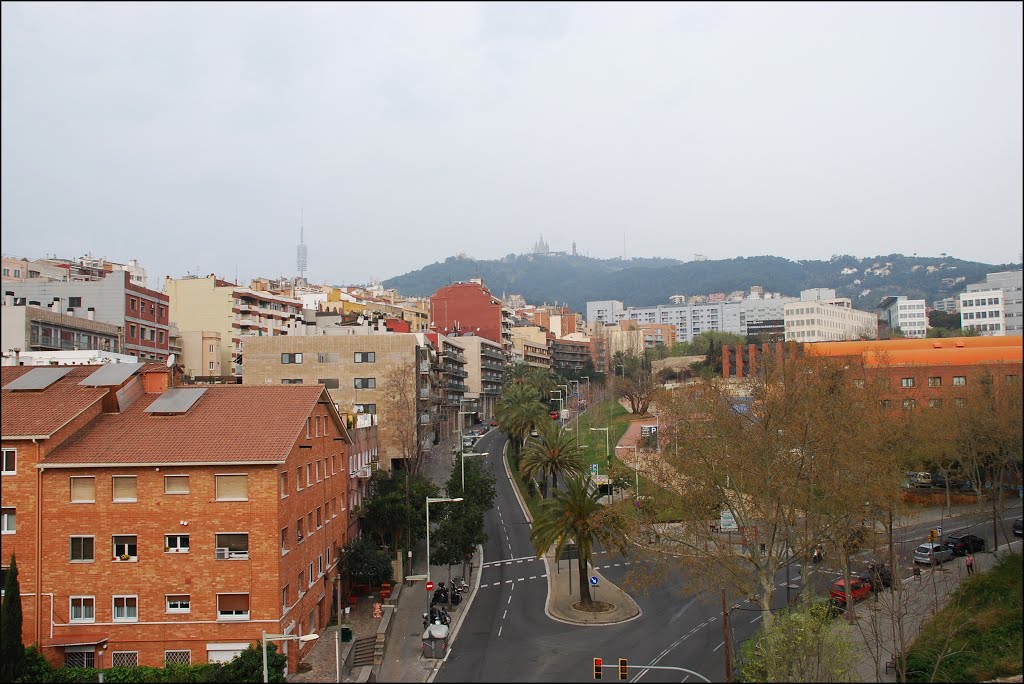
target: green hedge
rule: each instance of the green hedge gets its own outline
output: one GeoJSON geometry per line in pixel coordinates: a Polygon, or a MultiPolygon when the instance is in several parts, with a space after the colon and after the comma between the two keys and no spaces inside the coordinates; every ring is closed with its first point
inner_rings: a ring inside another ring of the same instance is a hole
{"type": "MultiPolygon", "coordinates": [[[[209,663],[189,665],[169,665],[165,667],[138,666],[132,667],[113,667],[102,670],[105,683],[113,684],[152,683],[178,683],[195,684],[262,681],[262,646],[258,643],[250,645],[239,657],[228,663],[209,663]]],[[[26,649],[26,667],[16,682],[38,682],[42,684],[91,684],[97,682],[99,670],[95,668],[52,667],[34,646],[26,649]]],[[[268,673],[270,682],[286,682],[281,673],[287,662],[287,656],[277,653],[276,644],[270,643],[268,647],[268,673]]]]}

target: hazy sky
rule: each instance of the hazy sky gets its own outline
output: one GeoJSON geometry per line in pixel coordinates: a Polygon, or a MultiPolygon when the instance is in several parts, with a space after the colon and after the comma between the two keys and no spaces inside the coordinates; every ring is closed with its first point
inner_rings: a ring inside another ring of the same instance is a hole
{"type": "Polygon", "coordinates": [[[1022,12],[1020,3],[568,4],[58,4],[4,2],[2,9],[2,252],[19,257],[102,255],[115,261],[141,260],[154,283],[190,272],[240,277],[294,275],[301,209],[312,280],[353,284],[391,277],[462,252],[483,260],[528,251],[541,233],[552,248],[609,258],[625,255],[713,259],[766,254],[802,259],[901,252],[1002,263],[1017,260],[1022,243],[1022,12]]]}

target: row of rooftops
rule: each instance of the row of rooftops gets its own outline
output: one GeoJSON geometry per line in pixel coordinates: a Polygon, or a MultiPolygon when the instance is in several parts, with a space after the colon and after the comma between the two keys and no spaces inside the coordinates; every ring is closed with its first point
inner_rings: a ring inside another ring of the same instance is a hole
{"type": "Polygon", "coordinates": [[[170,369],[161,364],[120,364],[101,366],[43,367],[9,366],[2,368],[0,433],[5,445],[16,440],[48,440],[84,413],[102,403],[100,414],[47,452],[42,467],[82,467],[90,465],[121,465],[280,463],[288,457],[296,441],[305,434],[308,419],[319,402],[324,405],[336,426],[331,438],[351,442],[345,423],[322,385],[212,385],[203,387],[172,388],[170,369]]]}

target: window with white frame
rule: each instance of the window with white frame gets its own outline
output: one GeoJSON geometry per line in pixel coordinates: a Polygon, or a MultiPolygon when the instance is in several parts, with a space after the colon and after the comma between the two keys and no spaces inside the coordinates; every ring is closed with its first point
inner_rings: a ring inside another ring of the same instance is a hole
{"type": "Polygon", "coordinates": [[[74,623],[95,622],[95,597],[91,596],[70,596],[69,622],[74,623]]]}
{"type": "Polygon", "coordinates": [[[95,540],[93,536],[71,536],[69,554],[70,562],[95,562],[95,540]]]}
{"type": "Polygon", "coordinates": [[[289,585],[285,585],[282,590],[282,611],[286,610],[289,606],[289,585]]]}
{"type": "Polygon", "coordinates": [[[296,484],[296,491],[302,491],[303,487],[302,484],[302,466],[297,466],[296,469],[296,478],[295,476],[296,484]]]}
{"type": "Polygon", "coordinates": [[[287,471],[281,471],[279,474],[280,494],[280,498],[286,498],[288,495],[288,475],[287,471]]]}
{"type": "Polygon", "coordinates": [[[164,549],[165,553],[189,553],[190,543],[190,538],[188,534],[166,534],[164,549]]]}
{"type": "Polygon", "coordinates": [[[223,620],[245,620],[249,618],[249,593],[239,593],[237,594],[217,594],[218,612],[218,619],[223,620]]]}
{"type": "Polygon", "coordinates": [[[70,479],[70,499],[72,503],[95,503],[95,477],[89,476],[72,476],[70,479]]]}
{"type": "Polygon", "coordinates": [[[332,518],[337,516],[338,512],[337,497],[333,497],[332,500],[332,518]]]}
{"type": "Polygon", "coordinates": [[[112,537],[113,555],[113,560],[118,561],[133,561],[137,560],[137,535],[116,535],[112,537]]]}
{"type": "Polygon", "coordinates": [[[913,377],[905,377],[901,379],[901,386],[904,388],[912,388],[916,385],[913,377]]]}
{"type": "Polygon", "coordinates": [[[2,449],[2,475],[16,475],[16,449],[6,449],[2,449]]]}
{"type": "Polygon", "coordinates": [[[369,378],[360,378],[356,377],[358,378],[354,378],[354,389],[376,389],[376,379],[371,377],[369,378]]]}
{"type": "Polygon", "coordinates": [[[137,502],[137,476],[112,476],[112,502],[137,502]]]}
{"type": "Polygon", "coordinates": [[[281,364],[302,364],[302,353],[281,353],[281,364]]]}
{"type": "Polygon", "coordinates": [[[953,386],[963,386],[967,385],[965,376],[953,376],[953,386]]]}
{"type": "Polygon", "coordinates": [[[248,533],[216,533],[216,545],[215,558],[219,560],[243,560],[249,558],[249,537],[248,533]]]}
{"type": "Polygon", "coordinates": [[[314,462],[314,467],[315,481],[319,483],[321,479],[320,472],[320,464],[319,460],[314,462]]]}
{"type": "Polygon", "coordinates": [[[115,595],[113,598],[113,621],[118,622],[134,622],[138,620],[138,597],[135,595],[115,595]]]}
{"type": "Polygon", "coordinates": [[[308,463],[306,465],[306,479],[307,487],[311,486],[313,482],[312,473],[312,464],[308,463]]]}
{"type": "Polygon", "coordinates": [[[375,363],[375,352],[354,352],[354,363],[375,363]]]}
{"type": "Polygon", "coordinates": [[[175,495],[190,494],[190,479],[188,475],[164,475],[164,494],[175,495]]]}
{"type": "Polygon", "coordinates": [[[297,538],[297,543],[302,543],[304,539],[304,522],[302,518],[298,518],[296,522],[297,538]]]}
{"type": "Polygon", "coordinates": [[[191,650],[169,650],[165,652],[165,665],[191,665],[191,650]]]}
{"type": "Polygon", "coordinates": [[[190,613],[190,594],[167,594],[165,597],[167,613],[190,613]]]}
{"type": "Polygon", "coordinates": [[[280,536],[280,540],[281,556],[287,554],[288,550],[287,541],[288,531],[288,527],[286,527],[281,529],[280,536]]]}
{"type": "Polygon", "coordinates": [[[248,479],[246,474],[227,474],[223,475],[215,475],[216,500],[221,501],[244,501],[248,500],[248,479]]]}
{"type": "Polygon", "coordinates": [[[16,509],[12,507],[2,507],[2,534],[14,534],[16,531],[16,509]]]}
{"type": "Polygon", "coordinates": [[[114,651],[111,655],[111,667],[134,667],[138,666],[138,651],[114,651]]]}
{"type": "Polygon", "coordinates": [[[314,570],[314,565],[311,561],[308,566],[308,584],[311,588],[315,581],[314,570]]]}
{"type": "Polygon", "coordinates": [[[317,569],[318,577],[323,576],[323,561],[324,559],[322,554],[318,556],[317,563],[317,569]]]}

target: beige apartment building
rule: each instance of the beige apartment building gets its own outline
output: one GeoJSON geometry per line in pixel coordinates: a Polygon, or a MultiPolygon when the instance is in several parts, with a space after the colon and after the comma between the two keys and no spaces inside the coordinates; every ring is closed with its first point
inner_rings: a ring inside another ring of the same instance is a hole
{"type": "Polygon", "coordinates": [[[211,276],[204,278],[165,279],[164,293],[170,298],[170,320],[175,323],[182,334],[194,331],[219,334],[221,342],[219,362],[222,374],[241,378],[244,343],[259,336],[302,335],[305,331],[302,302],[296,299],[259,291],[211,276]]]}
{"type": "Polygon", "coordinates": [[[436,375],[438,363],[436,349],[424,334],[396,333],[383,335],[336,336],[332,335],[255,337],[246,339],[242,376],[244,385],[281,384],[323,384],[342,413],[378,414],[380,468],[387,470],[401,466],[402,452],[400,438],[402,426],[415,425],[416,441],[423,450],[433,443],[438,407],[432,400],[439,395],[436,375]],[[388,376],[395,371],[413,377],[412,396],[404,397],[405,405],[395,408],[388,389],[388,376]]]}
{"type": "Polygon", "coordinates": [[[785,341],[808,342],[854,340],[863,339],[878,339],[878,316],[874,313],[852,309],[852,299],[836,297],[834,290],[822,288],[801,291],[801,301],[785,303],[784,308],[785,341]]]}
{"type": "Polygon", "coordinates": [[[464,398],[478,413],[479,420],[488,421],[493,419],[495,406],[500,397],[505,366],[505,359],[501,344],[479,336],[471,335],[465,335],[454,338],[464,351],[466,377],[465,382],[467,389],[464,394],[464,398]]]}
{"type": "Polygon", "coordinates": [[[516,359],[521,358],[523,362],[532,367],[550,369],[551,363],[548,335],[548,331],[538,326],[515,326],[511,328],[512,336],[512,345],[516,359]]]}
{"type": "Polygon", "coordinates": [[[186,375],[193,377],[213,377],[222,375],[221,354],[221,338],[220,333],[211,331],[188,331],[180,333],[182,358],[178,362],[184,369],[186,375]]]}

